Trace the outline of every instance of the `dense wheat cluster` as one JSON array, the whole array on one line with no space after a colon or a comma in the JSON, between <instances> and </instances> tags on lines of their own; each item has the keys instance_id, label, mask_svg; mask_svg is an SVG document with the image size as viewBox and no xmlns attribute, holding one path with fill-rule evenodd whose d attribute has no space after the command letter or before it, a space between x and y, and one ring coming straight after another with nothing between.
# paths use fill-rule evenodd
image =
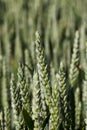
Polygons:
<instances>
[{"instance_id":1,"label":"dense wheat cluster","mask_svg":"<svg viewBox=\"0 0 87 130\"><path fill-rule=\"evenodd\" d=\"M87 130L87 40L87 0L23 0L0 0L0 130Z\"/></svg>"}]
</instances>

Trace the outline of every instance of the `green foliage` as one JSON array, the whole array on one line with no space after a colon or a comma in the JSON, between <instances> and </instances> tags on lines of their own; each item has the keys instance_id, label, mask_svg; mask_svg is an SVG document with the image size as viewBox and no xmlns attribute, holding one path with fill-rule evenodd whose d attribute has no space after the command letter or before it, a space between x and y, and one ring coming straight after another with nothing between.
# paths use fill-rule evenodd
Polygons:
<instances>
[{"instance_id":1,"label":"green foliage","mask_svg":"<svg viewBox=\"0 0 87 130\"><path fill-rule=\"evenodd\" d=\"M31 117L30 117L28 112L24 109L22 111L24 119L26 124L30 130L33 130L34 126L34 122Z\"/></svg>"}]
</instances>

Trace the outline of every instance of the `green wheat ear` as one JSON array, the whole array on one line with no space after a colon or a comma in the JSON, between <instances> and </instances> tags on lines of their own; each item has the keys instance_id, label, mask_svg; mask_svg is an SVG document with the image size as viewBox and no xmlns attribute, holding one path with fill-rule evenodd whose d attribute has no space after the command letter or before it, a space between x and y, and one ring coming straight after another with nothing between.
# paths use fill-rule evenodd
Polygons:
<instances>
[{"instance_id":1,"label":"green wheat ear","mask_svg":"<svg viewBox=\"0 0 87 130\"><path fill-rule=\"evenodd\" d=\"M28 100L27 98L29 97L26 98L26 95L28 95L28 88L26 87L29 87L25 85L25 80L24 75L25 77L24 72L24 65L23 64L19 64L18 71L18 87L20 88L20 92L21 98L22 107L25 107L27 102L27 105L28 103L27 99Z\"/></svg>"},{"instance_id":2,"label":"green wheat ear","mask_svg":"<svg viewBox=\"0 0 87 130\"><path fill-rule=\"evenodd\" d=\"M13 122L12 123L14 127L16 127L17 130L18 128L18 124L19 126L18 121L18 111L17 107L18 109L17 102L17 90L15 81L14 76L14 74L11 74L10 87L10 89L11 93L10 91L11 95L11 104L13 116Z\"/></svg>"},{"instance_id":3,"label":"green wheat ear","mask_svg":"<svg viewBox=\"0 0 87 130\"><path fill-rule=\"evenodd\" d=\"M45 98L46 100L47 105L50 106L51 106L51 87L49 81L47 69L47 64L46 66L45 59L43 49L41 46L40 40L40 36L38 32L36 32L36 39L35 43L36 49L36 54L37 66L37 70L39 75L39 79L41 88L41 92L42 98Z\"/></svg>"},{"instance_id":4,"label":"green wheat ear","mask_svg":"<svg viewBox=\"0 0 87 130\"><path fill-rule=\"evenodd\" d=\"M58 93L59 85L58 83L60 82L57 80L59 80L57 75L54 77L56 78L54 86L52 88L52 107L50 109L50 114L51 114L50 118L50 122L48 123L50 123L49 127L50 125L50 130L54 130L58 129L59 125L59 107L58 109L59 105L59 91Z\"/></svg>"},{"instance_id":5,"label":"green wheat ear","mask_svg":"<svg viewBox=\"0 0 87 130\"><path fill-rule=\"evenodd\" d=\"M77 87L75 93L75 128L78 129L79 129L80 125L81 121L80 123L81 119L80 120L81 117L81 104L82 106L80 99L80 89L81 88Z\"/></svg>"},{"instance_id":6,"label":"green wheat ear","mask_svg":"<svg viewBox=\"0 0 87 130\"><path fill-rule=\"evenodd\" d=\"M14 75L12 75L11 80L11 97L12 109L14 117L14 122L12 123L16 124L15 128L16 126L16 129L22 130L20 129L23 128L25 126L22 114L21 115L22 111L22 102L21 95L20 90L21 92L20 88L21 89L20 85L21 83L20 71L18 69L18 78L17 85L16 85L14 77Z\"/></svg>"},{"instance_id":7,"label":"green wheat ear","mask_svg":"<svg viewBox=\"0 0 87 130\"><path fill-rule=\"evenodd\" d=\"M4 109L4 116L6 127L7 130L10 130L11 128L11 113L9 108L5 108L7 109Z\"/></svg>"},{"instance_id":8,"label":"green wheat ear","mask_svg":"<svg viewBox=\"0 0 87 130\"><path fill-rule=\"evenodd\" d=\"M24 72L24 68L23 64L20 64L19 62L18 73L18 84L17 85L19 89L19 94L20 98L19 96L20 100L20 106L19 119L19 130L24 129L25 125L24 119L23 116L22 109L24 108L29 110L28 106L29 107L28 105L29 101L28 96L29 92L28 94L28 88L27 87L29 86L25 85L25 80L24 75L25 77Z\"/></svg>"},{"instance_id":9,"label":"green wheat ear","mask_svg":"<svg viewBox=\"0 0 87 130\"><path fill-rule=\"evenodd\" d=\"M38 130L41 129L41 124L42 126L41 120L42 122L41 118L42 114L41 116L41 98L40 91L41 93L40 89L40 85L39 82L38 75L36 72L33 77L33 94L32 105L32 109L33 115L32 115L34 122L34 130Z\"/></svg>"},{"instance_id":10,"label":"green wheat ear","mask_svg":"<svg viewBox=\"0 0 87 130\"><path fill-rule=\"evenodd\" d=\"M83 116L85 124L85 129L87 130L87 68L85 68L85 80L83 81L82 94L82 100L83 102L82 101L83 105Z\"/></svg>"},{"instance_id":11,"label":"green wheat ear","mask_svg":"<svg viewBox=\"0 0 87 130\"><path fill-rule=\"evenodd\" d=\"M63 121L63 125L65 130L71 129L71 123L70 112L68 100L68 96L66 82L66 76L64 68L63 63L60 64L59 75L59 92L61 105L61 109Z\"/></svg>"},{"instance_id":12,"label":"green wheat ear","mask_svg":"<svg viewBox=\"0 0 87 130\"><path fill-rule=\"evenodd\" d=\"M79 68L78 70L79 64L79 32L77 31L75 35L75 39L73 49L72 60L71 61L70 70L69 77L71 86L74 87L76 84L78 78L79 72Z\"/></svg>"}]
</instances>

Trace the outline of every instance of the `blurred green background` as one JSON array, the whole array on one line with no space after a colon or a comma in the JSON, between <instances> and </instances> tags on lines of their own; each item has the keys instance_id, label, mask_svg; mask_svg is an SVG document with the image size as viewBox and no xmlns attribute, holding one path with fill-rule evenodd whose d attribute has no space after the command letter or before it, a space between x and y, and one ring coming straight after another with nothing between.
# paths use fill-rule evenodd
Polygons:
<instances>
[{"instance_id":1,"label":"blurred green background","mask_svg":"<svg viewBox=\"0 0 87 130\"><path fill-rule=\"evenodd\" d=\"M6 56L9 55L10 61L12 63L21 60L24 62L25 52L26 48L27 49L31 58L29 59L35 59L34 58L34 49L35 31L38 30L41 36L41 42L43 46L45 49L45 55L46 53L48 63L50 63L54 64L56 68L59 64L61 59L65 61L66 66L69 66L73 43L74 41L75 31L78 30L80 31L80 42L81 52L82 61L84 56L83 55L85 47L85 44L87 32L87 1L85 0L60 0L24 0L18 0L20 1L14 0L0 0L0 41L2 53L2 55ZM34 61L32 60L32 64Z\"/></svg>"}]
</instances>

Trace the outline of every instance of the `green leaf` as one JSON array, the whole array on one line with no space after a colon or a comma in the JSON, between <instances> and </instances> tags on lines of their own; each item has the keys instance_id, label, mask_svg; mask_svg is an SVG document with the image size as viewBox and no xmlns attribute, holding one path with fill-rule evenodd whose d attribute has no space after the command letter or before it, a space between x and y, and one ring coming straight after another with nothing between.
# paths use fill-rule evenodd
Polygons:
<instances>
[{"instance_id":1,"label":"green leaf","mask_svg":"<svg viewBox=\"0 0 87 130\"><path fill-rule=\"evenodd\" d=\"M31 117L30 117L28 112L23 108L22 113L23 111L23 116L26 124L30 130L33 130L34 126L34 122Z\"/></svg>"},{"instance_id":2,"label":"green leaf","mask_svg":"<svg viewBox=\"0 0 87 130\"><path fill-rule=\"evenodd\" d=\"M44 130L44 128L45 128L47 123L49 122L50 114L45 118L45 119L42 126L42 130Z\"/></svg>"}]
</instances>

